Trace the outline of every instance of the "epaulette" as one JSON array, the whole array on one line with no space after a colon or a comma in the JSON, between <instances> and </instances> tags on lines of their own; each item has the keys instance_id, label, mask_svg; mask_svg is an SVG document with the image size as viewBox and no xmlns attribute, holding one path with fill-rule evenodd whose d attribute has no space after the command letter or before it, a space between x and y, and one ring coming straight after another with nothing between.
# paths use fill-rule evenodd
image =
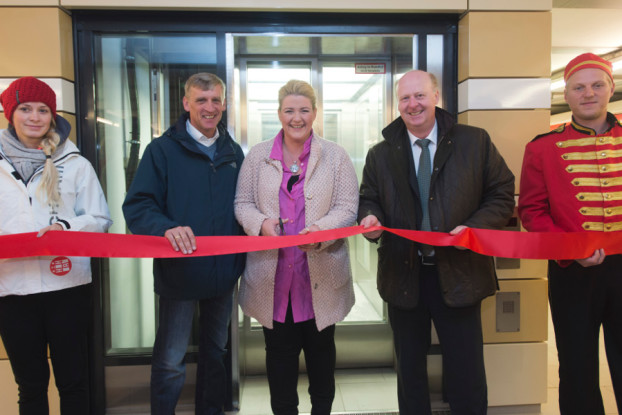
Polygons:
<instances>
[{"instance_id":1,"label":"epaulette","mask_svg":"<svg viewBox=\"0 0 622 415\"><path fill-rule=\"evenodd\" d=\"M532 141L534 141L543 137L553 134L561 133L565 130L566 126L566 123L565 123L563 124L562 124L556 128L550 131L536 136Z\"/></svg>"}]
</instances>

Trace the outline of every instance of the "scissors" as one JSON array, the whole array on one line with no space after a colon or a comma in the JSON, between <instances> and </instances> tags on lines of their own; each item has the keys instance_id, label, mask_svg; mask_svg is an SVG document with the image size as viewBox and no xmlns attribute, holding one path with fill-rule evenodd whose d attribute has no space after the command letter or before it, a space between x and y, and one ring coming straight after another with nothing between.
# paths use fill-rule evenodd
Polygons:
<instances>
[{"instance_id":1,"label":"scissors","mask_svg":"<svg viewBox=\"0 0 622 415\"><path fill-rule=\"evenodd\" d=\"M282 218L279 217L279 226L281 235L285 235L284 227L284 223L282 219Z\"/></svg>"}]
</instances>

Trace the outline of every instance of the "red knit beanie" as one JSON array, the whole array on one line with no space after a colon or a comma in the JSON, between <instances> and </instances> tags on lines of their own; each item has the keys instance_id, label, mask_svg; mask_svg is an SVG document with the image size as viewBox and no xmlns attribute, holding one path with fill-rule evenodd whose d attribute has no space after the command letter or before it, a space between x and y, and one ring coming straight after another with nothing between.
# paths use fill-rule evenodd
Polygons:
<instances>
[{"instance_id":1,"label":"red knit beanie","mask_svg":"<svg viewBox=\"0 0 622 415\"><path fill-rule=\"evenodd\" d=\"M597 55L590 53L585 53L576 57L567 64L564 73L564 81L566 81L576 72L582 69L589 68L594 68L602 70L607 73L613 83L612 67L612 63L604 59Z\"/></svg>"},{"instance_id":2,"label":"red knit beanie","mask_svg":"<svg viewBox=\"0 0 622 415\"><path fill-rule=\"evenodd\" d=\"M12 122L12 115L19 104L30 102L40 102L46 104L51 110L53 118L56 119L56 95L50 86L36 78L32 77L22 77L12 82L4 91L0 96L0 103L2 104L5 116L11 124Z\"/></svg>"}]
</instances>

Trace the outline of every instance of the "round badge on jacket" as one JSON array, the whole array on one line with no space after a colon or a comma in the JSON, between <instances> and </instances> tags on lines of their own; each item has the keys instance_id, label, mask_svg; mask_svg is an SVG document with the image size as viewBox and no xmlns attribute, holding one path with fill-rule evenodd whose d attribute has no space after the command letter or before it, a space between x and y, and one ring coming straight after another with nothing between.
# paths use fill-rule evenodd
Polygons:
<instances>
[{"instance_id":1,"label":"round badge on jacket","mask_svg":"<svg viewBox=\"0 0 622 415\"><path fill-rule=\"evenodd\" d=\"M72 264L70 259L64 256L60 256L53 259L50 264L50 271L54 274L58 276L63 276L69 273L72 268Z\"/></svg>"}]
</instances>

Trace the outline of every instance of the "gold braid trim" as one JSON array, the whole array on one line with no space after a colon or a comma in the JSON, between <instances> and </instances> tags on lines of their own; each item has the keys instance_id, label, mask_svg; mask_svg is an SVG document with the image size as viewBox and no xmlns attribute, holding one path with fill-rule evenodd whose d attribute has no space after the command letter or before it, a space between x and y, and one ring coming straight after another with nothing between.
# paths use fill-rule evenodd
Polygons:
<instances>
[{"instance_id":1,"label":"gold braid trim","mask_svg":"<svg viewBox=\"0 0 622 415\"><path fill-rule=\"evenodd\" d=\"M598 159L600 160L610 158L622 157L622 149L614 150L607 150L603 149L595 152L579 152L565 153L561 155L562 159L567 160L591 160Z\"/></svg>"},{"instance_id":2,"label":"gold braid trim","mask_svg":"<svg viewBox=\"0 0 622 415\"><path fill-rule=\"evenodd\" d=\"M622 185L622 177L593 178L585 177L572 178L571 183L575 186L582 186L605 187L609 187Z\"/></svg>"},{"instance_id":3,"label":"gold braid trim","mask_svg":"<svg viewBox=\"0 0 622 415\"><path fill-rule=\"evenodd\" d=\"M615 206L607 208L597 207L582 207L578 210L582 215L589 216L611 217L612 216L622 215L622 206Z\"/></svg>"},{"instance_id":4,"label":"gold braid trim","mask_svg":"<svg viewBox=\"0 0 622 415\"><path fill-rule=\"evenodd\" d=\"M597 137L592 136L576 139L572 139L561 141L556 142L556 147L561 148L578 147L594 145L622 145L622 136L618 137L609 136L605 136Z\"/></svg>"},{"instance_id":5,"label":"gold braid trim","mask_svg":"<svg viewBox=\"0 0 622 415\"><path fill-rule=\"evenodd\" d=\"M617 231L622 230L622 222L614 222L605 224L602 222L583 222L582 226L584 230L595 231L606 231L604 232Z\"/></svg>"},{"instance_id":6,"label":"gold braid trim","mask_svg":"<svg viewBox=\"0 0 622 415\"><path fill-rule=\"evenodd\" d=\"M576 195L576 199L583 201L613 201L622 200L622 192L599 193L593 192L595 193L589 192L581 192Z\"/></svg>"},{"instance_id":7,"label":"gold braid trim","mask_svg":"<svg viewBox=\"0 0 622 415\"><path fill-rule=\"evenodd\" d=\"M614 164L606 164L602 165L590 164L580 164L570 165L566 167L566 171L570 173L597 173L606 171L609 172L613 172L622 171L622 163L616 163Z\"/></svg>"}]
</instances>

